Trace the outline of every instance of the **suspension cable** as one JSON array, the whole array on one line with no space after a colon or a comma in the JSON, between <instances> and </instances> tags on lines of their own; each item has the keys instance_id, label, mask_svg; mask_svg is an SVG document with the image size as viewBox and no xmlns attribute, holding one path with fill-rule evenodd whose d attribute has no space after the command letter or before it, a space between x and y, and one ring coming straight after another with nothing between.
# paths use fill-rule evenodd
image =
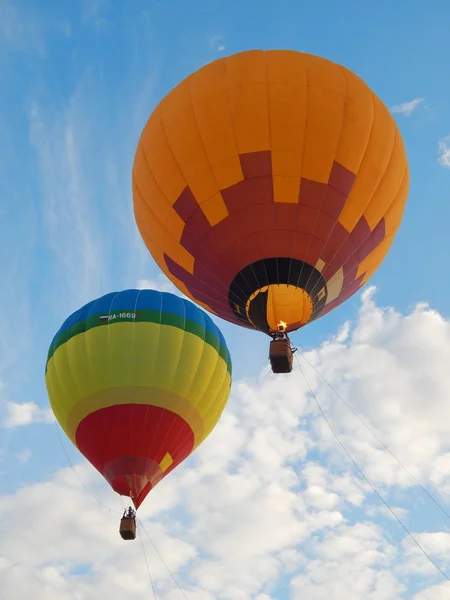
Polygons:
<instances>
[{"instance_id":1,"label":"suspension cable","mask_svg":"<svg viewBox=\"0 0 450 600\"><path fill-rule=\"evenodd\" d=\"M150 570L146 552L145 549L141 532L140 527L138 527L139 538L141 543L142 550L143 552L146 565L147 572L149 577L150 583L151 588L154 600L157 600L157 598L154 586L153 581Z\"/></svg>"},{"instance_id":2,"label":"suspension cable","mask_svg":"<svg viewBox=\"0 0 450 600\"><path fill-rule=\"evenodd\" d=\"M429 561L441 574L448 582L450 579L446 574L426 551L415 537L406 526L387 502L376 489L358 465L337 434L322 408L316 396L305 375L300 362L297 356L295 356L297 364L313 398L323 418L339 444L360 475L399 524L414 543Z\"/></svg>"},{"instance_id":3,"label":"suspension cable","mask_svg":"<svg viewBox=\"0 0 450 600\"><path fill-rule=\"evenodd\" d=\"M78 474L73 464L63 443L62 439L57 422L55 422L55 426L60 443L69 464L78 480L81 485L89 495L93 498L102 506L107 509L110 513L112 512L118 514L123 514L116 510L109 507L100 500L84 483Z\"/></svg>"},{"instance_id":4,"label":"suspension cable","mask_svg":"<svg viewBox=\"0 0 450 600\"><path fill-rule=\"evenodd\" d=\"M450 514L431 493L412 473L397 457L355 410L339 393L316 368L306 357L300 350L297 351L307 363L332 391L372 435L389 455L402 467L415 483L441 511L450 521Z\"/></svg>"},{"instance_id":5,"label":"suspension cable","mask_svg":"<svg viewBox=\"0 0 450 600\"><path fill-rule=\"evenodd\" d=\"M138 517L139 524L147 536L155 551L171 577L185 599L188 600L188 598L169 567L158 550L155 544L148 533L142 521Z\"/></svg>"},{"instance_id":6,"label":"suspension cable","mask_svg":"<svg viewBox=\"0 0 450 600\"><path fill-rule=\"evenodd\" d=\"M142 536L139 528L142 527L159 558L171 577L185 599L188 600L187 596L155 545L153 541L150 537L142 521L136 516L137 520L141 526L137 528L143 548L144 556L151 584L153 595L156 600L156 596L154 586L149 567L147 558L143 544ZM73 464L63 443L57 423L55 422L56 429L60 443L69 464L81 485L88 494L93 498L103 507L111 513L121 514L123 513L109 507L100 500L84 483L78 474Z\"/></svg>"}]
</instances>

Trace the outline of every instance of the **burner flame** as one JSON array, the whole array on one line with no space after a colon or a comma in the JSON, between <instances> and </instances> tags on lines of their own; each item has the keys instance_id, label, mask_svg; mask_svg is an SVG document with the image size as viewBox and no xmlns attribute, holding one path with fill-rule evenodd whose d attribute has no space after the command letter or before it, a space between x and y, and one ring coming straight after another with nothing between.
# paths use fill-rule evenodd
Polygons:
<instances>
[{"instance_id":1,"label":"burner flame","mask_svg":"<svg viewBox=\"0 0 450 600\"><path fill-rule=\"evenodd\" d=\"M277 325L277 330L281 332L285 332L287 327L287 323L283 321L279 321Z\"/></svg>"}]
</instances>

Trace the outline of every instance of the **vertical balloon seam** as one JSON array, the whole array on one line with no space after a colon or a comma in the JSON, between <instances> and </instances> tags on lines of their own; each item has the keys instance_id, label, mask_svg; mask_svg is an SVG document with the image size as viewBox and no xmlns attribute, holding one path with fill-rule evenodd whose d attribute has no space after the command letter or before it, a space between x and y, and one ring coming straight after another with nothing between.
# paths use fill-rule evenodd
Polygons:
<instances>
[{"instance_id":1,"label":"vertical balloon seam","mask_svg":"<svg viewBox=\"0 0 450 600\"><path fill-rule=\"evenodd\" d=\"M97 299L87 305L86 316L86 320L84 326L84 331L82 334L82 338L85 348L85 356L88 358L85 361L85 366L92 374L91 379L95 379L91 366L91 361L89 358L88 346L90 341L87 334L88 330L88 318L97 314L98 299ZM109 327L105 332L107 337L106 346L106 365L108 370L112 370L110 333ZM102 431L103 439L109 440L110 434L106 421L104 413L102 411L101 414L100 424ZM109 307L107 311L109 317L114 300L117 294L111 294L110 298ZM77 439L77 429L75 429L74 434L75 439ZM79 393L77 397L81 398L85 395ZM67 342L63 345L68 346ZM78 446L78 439L77 441L77 448ZM109 318L107 322L109 323Z\"/></svg>"},{"instance_id":2,"label":"vertical balloon seam","mask_svg":"<svg viewBox=\"0 0 450 600\"><path fill-rule=\"evenodd\" d=\"M164 305L164 293L161 291L156 291L157 295L158 293L160 307L159 310L159 322L156 330L157 336L156 357L158 354L158 349L165 343L164 334L165 325L163 325L163 316L165 308ZM150 443L150 447L155 451L151 453L157 456L162 448L163 440L160 441L160 446L155 448L155 439L159 439L159 431L161 427L161 422L163 418L163 413L160 413L158 419L157 428L156 426L157 433L154 439ZM145 423L147 424L151 416L151 405L149 402L146 409L146 416ZM155 356L155 361L152 367L152 372L156 371L157 359ZM153 486L152 482L149 483Z\"/></svg>"},{"instance_id":3,"label":"vertical balloon seam","mask_svg":"<svg viewBox=\"0 0 450 600\"><path fill-rule=\"evenodd\" d=\"M305 254L306 257L309 252L312 242L314 238L314 234L317 226L325 199L323 196L320 207L317 213L312 231L309 237L308 245ZM297 279L297 287L299 287L299 283L302 277L306 262L304 260ZM341 128L341 132L338 137L337 146L339 142L339 138L342 134L342 132L344 121L344 113L342 116ZM307 85L306 86L306 96L309 101L309 94L308 77L306 76ZM311 295L312 301L314 298L312 294L317 284L317 281L311 291ZM306 286L310 279L311 275L313 271L312 270L305 285ZM306 124L308 119L308 111L306 111ZM325 248L325 244L321 251L321 256L323 253ZM303 139L304 145L306 138L306 133ZM303 173L303 161L302 163L301 175ZM302 176L300 181L300 190L302 184ZM301 158L303 159L304 155L304 150ZM331 172L332 166L329 173L331 177ZM335 227L337 223L337 218L334 226ZM297 205L300 206L300 200ZM336 66L332 67L336 70ZM334 154L336 155L336 149Z\"/></svg>"},{"instance_id":4,"label":"vertical balloon seam","mask_svg":"<svg viewBox=\"0 0 450 600\"><path fill-rule=\"evenodd\" d=\"M195 124L202 147L204 152L209 169L217 187L217 190L220 194L220 189L218 181L211 164L210 158L207 151L206 146L202 133L200 125L197 118L197 114L195 108L195 104L193 100L192 93L192 84L193 78L188 76L187 83L188 81L189 96L189 100L191 107L193 115L193 120ZM200 209L203 211L202 205L199 204Z\"/></svg>"},{"instance_id":5,"label":"vertical balloon seam","mask_svg":"<svg viewBox=\"0 0 450 600\"><path fill-rule=\"evenodd\" d=\"M136 320L137 308L140 294L142 290L138 290L135 296L134 305L132 324L131 331L130 330L131 336L131 346L133 347L135 344L135 336ZM136 362L134 361L131 367L133 371L131 378L134 381L136 377L137 369ZM148 419L149 408L147 407L145 411L145 423ZM147 451L147 456L149 455L149 451Z\"/></svg>"},{"instance_id":6,"label":"vertical balloon seam","mask_svg":"<svg viewBox=\"0 0 450 600\"><path fill-rule=\"evenodd\" d=\"M199 398L199 404L204 406L203 418L204 422L204 429L202 437L202 441L206 438L207 432L208 419L209 405L205 400L205 396L208 392L208 388L209 388L216 375L216 368L218 363L221 358L219 352L216 352L216 358L214 366L211 370L210 374L205 387L202 393ZM206 321L209 320L215 330L216 326L206 313L202 311L202 317L204 321L206 332Z\"/></svg>"},{"instance_id":7,"label":"vertical balloon seam","mask_svg":"<svg viewBox=\"0 0 450 600\"><path fill-rule=\"evenodd\" d=\"M77 390L78 394L81 389L79 382L79 380L76 376L73 371L73 367L71 362L69 354L70 350L67 343L62 344L64 347L61 351L61 356L60 363L58 360L56 364L60 364L61 366L65 365L65 369L70 376L71 381L70 386ZM81 331L79 335L83 336L85 335L85 331ZM67 428L67 413L65 416L65 424ZM68 391L66 386L65 395Z\"/></svg>"},{"instance_id":8,"label":"vertical balloon seam","mask_svg":"<svg viewBox=\"0 0 450 600\"><path fill-rule=\"evenodd\" d=\"M108 362L108 369L110 373L115 369L115 365L113 365L113 359L111 339L113 332L109 325L110 323L110 317L113 312L113 306L115 303L116 299L119 295L119 291L112 295L107 313L108 317L106 328L107 346L106 359ZM108 426L107 413L106 411L100 409L100 421L104 436L104 439L111 443L111 432ZM91 307L93 308L97 306L97 302L95 300Z\"/></svg>"},{"instance_id":9,"label":"vertical balloon seam","mask_svg":"<svg viewBox=\"0 0 450 600\"><path fill-rule=\"evenodd\" d=\"M180 302L183 307L183 337L178 357L177 364L177 371L180 361L181 357L184 353L183 349L185 345L186 339L186 326L187 322L186 313L186 304L184 300L180 297ZM182 447L184 440L180 440L181 434L181 430L174 441L174 445L175 449L177 441ZM178 406L177 411L180 412L181 408L181 397L178 400ZM194 433L194 441L195 439L195 430Z\"/></svg>"},{"instance_id":10,"label":"vertical balloon seam","mask_svg":"<svg viewBox=\"0 0 450 600\"><path fill-rule=\"evenodd\" d=\"M370 132L367 141L363 154L361 162L359 166L358 173L361 168L364 162L367 158L367 151L370 145L373 135L373 131L375 120L375 98L374 93L370 89L370 95L372 102L372 120ZM335 253L336 255L341 250L348 239L351 233L349 232L342 243L337 249ZM311 320L312 321L317 319L322 315L318 314L318 315L313 317ZM342 270L348 262L348 260L342 264ZM334 226L336 228L337 221ZM327 244L330 238L329 236ZM368 203L371 201L369 199ZM353 256L354 252L351 256Z\"/></svg>"},{"instance_id":11,"label":"vertical balloon seam","mask_svg":"<svg viewBox=\"0 0 450 600\"><path fill-rule=\"evenodd\" d=\"M181 397L177 397L177 403L175 411L173 413L172 420L170 425L165 432L165 436L161 444L170 436L170 432L173 428L177 420L177 415L179 415L181 411ZM186 326L185 328L186 320L183 316L184 327L183 332L183 337L179 351L176 367L173 372L173 377L176 378L177 374L177 370L182 351L184 340L186 333ZM181 429L175 436L174 447L176 447L176 443L175 440L180 438L183 432ZM183 313L185 313L185 305L182 299L175 296L179 300L180 307L183 306ZM161 316L163 313L163 308L161 311ZM164 327L169 327L168 325L164 325ZM164 305L164 302L161 304Z\"/></svg>"},{"instance_id":12,"label":"vertical balloon seam","mask_svg":"<svg viewBox=\"0 0 450 600\"><path fill-rule=\"evenodd\" d=\"M206 424L210 424L213 420L212 413L213 415L213 407L215 404L217 399L220 395L221 390L223 382L223 380L221 377L221 385L214 391L215 395L209 397L209 402L206 402L205 395L209 392L207 387L202 397L202 401L205 402L205 427L207 430ZM220 357L217 353L215 363L211 378L209 384L214 380L219 378L219 374L221 374L216 371L220 371ZM216 427L217 422L212 425L211 431ZM224 375L225 377L227 372L226 370Z\"/></svg>"},{"instance_id":13,"label":"vertical balloon seam","mask_svg":"<svg viewBox=\"0 0 450 600\"><path fill-rule=\"evenodd\" d=\"M336 158L337 153L344 129L346 116L346 111L348 108L348 83L342 68L338 65L334 65L334 69L339 72L343 80L344 98L340 131L337 137L335 150L334 155ZM325 252L325 251L338 222L338 217L334 223L328 236L327 240L324 241L323 246L321 252L322 256ZM311 293L312 295L319 282L318 278L312 289ZM319 214L316 221L315 228L316 228L319 217ZM322 209L324 203L324 199L322 200L321 209ZM330 177L331 175L331 169L330 171ZM312 270L310 276L311 278ZM319 290L317 293L321 292Z\"/></svg>"},{"instance_id":14,"label":"vertical balloon seam","mask_svg":"<svg viewBox=\"0 0 450 600\"><path fill-rule=\"evenodd\" d=\"M267 104L267 122L269 138L269 152L272 148L272 141L271 122L270 115L271 113L270 108L269 95L268 88L269 84L267 72L267 53L263 51L262 59L263 57L264 71L264 78L265 96ZM275 197L273 197L273 202L274 218L275 216ZM273 178L272 181L272 193L274 193L274 189ZM278 268L277 270L277 279L278 277ZM271 158L271 166L272 164L272 156Z\"/></svg>"},{"instance_id":15,"label":"vertical balloon seam","mask_svg":"<svg viewBox=\"0 0 450 600\"><path fill-rule=\"evenodd\" d=\"M194 440L193 445L189 453L189 456L194 451L197 438L198 438L198 432L194 430L193 429ZM185 300L184 302L183 300L184 314L184 322L187 323L186 304ZM198 314L202 314L202 311L198 307L194 305L195 309ZM203 341L203 347L204 349L206 345L206 341ZM188 393L185 393L186 397L190 397ZM180 444L181 446L183 445L183 441L182 439ZM183 339L183 346L185 343L185 339ZM199 409L198 412L201 416L201 412ZM193 403L192 406L194 406Z\"/></svg>"},{"instance_id":16,"label":"vertical balloon seam","mask_svg":"<svg viewBox=\"0 0 450 600\"><path fill-rule=\"evenodd\" d=\"M395 138L397 133L394 127L394 133L392 146L389 158L386 162L386 168L383 172L376 186L373 191L372 195L367 201L366 205L362 211L361 218L363 217L365 211L369 206L376 194L377 190L380 186L386 174L387 169L391 161L392 157L395 147ZM373 232L369 230L368 235L360 243L342 266L344 267L359 251L366 241L369 239ZM375 104L375 97L372 91L371 97ZM344 244L342 244L338 251L341 249ZM369 138L370 141L372 139L372 135ZM383 104L383 109L387 110L384 106ZM374 118L375 121L375 115ZM372 128L373 131L373 125Z\"/></svg>"},{"instance_id":17,"label":"vertical balloon seam","mask_svg":"<svg viewBox=\"0 0 450 600\"><path fill-rule=\"evenodd\" d=\"M340 71L344 84L344 102L340 132L337 138L337 142L334 155L336 156L340 141L344 128L346 112L346 108L348 107L348 99L347 95L348 85L345 75L339 65L334 65L334 69ZM338 223L338 219L337 217L327 239L324 243L321 251L321 255L324 254L327 244L331 237ZM307 252L309 250L314 233L320 214L318 214L316 220L313 233L311 234ZM311 297L314 298L312 295L320 280L318 278L311 291ZM314 319L314 314L311 314L309 321ZM321 205L321 210L325 201L323 197ZM299 284L301 273L296 283ZM302 264L302 269L305 267ZM327 285L327 280L324 285ZM330 177L331 175L331 169L330 171ZM300 207L300 202L298 204ZM312 270L310 276L311 278ZM306 139L306 135L304 139ZM348 236L346 238L347 241Z\"/></svg>"},{"instance_id":18,"label":"vertical balloon seam","mask_svg":"<svg viewBox=\"0 0 450 600\"><path fill-rule=\"evenodd\" d=\"M336 249L335 256L340 251L348 240L351 234L351 232L346 231L347 234L344 239L340 246ZM374 122L374 118L373 117L372 122L371 132L368 138L365 152L363 155L363 162L366 155L366 153L369 146L372 135L373 126ZM331 232L323 246L321 253L324 253L331 238L332 232ZM316 319L322 314L320 313L311 319L311 321ZM334 230L338 222L338 218L334 224L332 231ZM371 93L372 102L374 102L374 96L372 92ZM348 259L342 266L342 269L348 263ZM355 251L351 256L355 255ZM368 203L371 201L369 199ZM299 278L297 282L299 282ZM311 237L310 240L311 243Z\"/></svg>"},{"instance_id":19,"label":"vertical balloon seam","mask_svg":"<svg viewBox=\"0 0 450 600\"><path fill-rule=\"evenodd\" d=\"M203 344L201 352L199 356L195 374L190 383L186 392L187 396L191 396L192 391L191 391L195 384L199 386L195 379L199 377L200 367L204 361L204 356L207 344L206 339L207 335L205 319L205 313L196 306L195 309L198 310L199 319L202 323ZM193 396L192 400L193 404L197 407L201 415L202 423L202 430L201 435L203 439L205 431L205 415L201 413L200 408L201 407L200 400L197 393L195 399ZM199 432L194 432L194 446L192 452L201 442L199 436Z\"/></svg>"},{"instance_id":20,"label":"vertical balloon seam","mask_svg":"<svg viewBox=\"0 0 450 600\"><path fill-rule=\"evenodd\" d=\"M157 341L155 341L156 347L155 345L156 354L155 361L152 366L152 372L156 371L157 359L159 348L165 343L164 336L163 325L164 297L163 292L159 290L155 290L159 301L159 314L158 318L159 320L158 326L155 331L155 337L157 337ZM161 421L164 413L160 412L156 429L155 437L151 441L149 440L153 456L158 455L161 448L156 447L155 440L159 438L159 431L161 427ZM152 410L150 401L146 406L145 413L145 424L147 424L151 418ZM147 482L151 484L153 482Z\"/></svg>"},{"instance_id":21,"label":"vertical balloon seam","mask_svg":"<svg viewBox=\"0 0 450 600\"><path fill-rule=\"evenodd\" d=\"M309 93L309 79L308 62L306 59L305 64L305 133L308 129L308 118L309 112L308 110L310 102ZM302 140L301 166L300 167L299 197L302 183L302 175L304 171L305 150L306 142L306 132ZM296 210L296 222L298 222L301 203L299 198L297 203ZM292 244L292 248L294 248L295 242L295 236L293 236ZM300 271L297 281L297 286L302 273ZM292 257L290 263L290 268L292 268ZM303 270L303 266L301 270Z\"/></svg>"}]
</instances>

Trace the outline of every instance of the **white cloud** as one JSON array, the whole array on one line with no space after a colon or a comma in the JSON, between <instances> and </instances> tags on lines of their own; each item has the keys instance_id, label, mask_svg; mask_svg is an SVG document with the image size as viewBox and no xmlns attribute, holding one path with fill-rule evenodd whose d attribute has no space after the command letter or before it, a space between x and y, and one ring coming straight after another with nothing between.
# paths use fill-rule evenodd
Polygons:
<instances>
[{"instance_id":1,"label":"white cloud","mask_svg":"<svg viewBox=\"0 0 450 600\"><path fill-rule=\"evenodd\" d=\"M3 427L8 428L13 428L28 425L35 423L49 423L54 421L53 412L49 409L43 409L33 402L18 403L12 402L6 402L6 415L3 423ZM26 455L24 460L27 460Z\"/></svg>"},{"instance_id":2,"label":"white cloud","mask_svg":"<svg viewBox=\"0 0 450 600\"><path fill-rule=\"evenodd\" d=\"M109 0L83 0L83 6L81 14L81 18L82 22L86 23L90 23L94 25L98 29L99 29L105 26L109 23L104 14L110 8L110 4Z\"/></svg>"},{"instance_id":3,"label":"white cloud","mask_svg":"<svg viewBox=\"0 0 450 600\"><path fill-rule=\"evenodd\" d=\"M137 285L137 289L150 289L162 292L167 292L183 297L185 297L164 274L158 274L155 278L149 279L142 279L138 280Z\"/></svg>"},{"instance_id":4,"label":"white cloud","mask_svg":"<svg viewBox=\"0 0 450 600\"><path fill-rule=\"evenodd\" d=\"M23 51L33 51L38 53L42 57L46 56L45 39L45 34L48 30L52 30L64 35L66 37L70 35L70 23L65 20L57 20L50 18L43 19L40 13L31 14L22 7L18 9L18 3L13 0L0 0L0 36L14 48Z\"/></svg>"},{"instance_id":5,"label":"white cloud","mask_svg":"<svg viewBox=\"0 0 450 600\"><path fill-rule=\"evenodd\" d=\"M387 542L381 529L373 524L358 523L352 526L343 525L338 531L329 531L322 540L315 542L313 550L316 558L308 563L303 573L295 577L292 582L293 599L308 598L308 600L321 600L327 597L331 598L351 600L371 599L376 600L399 600L405 588L390 571L394 566L397 555L396 548Z\"/></svg>"},{"instance_id":6,"label":"white cloud","mask_svg":"<svg viewBox=\"0 0 450 600\"><path fill-rule=\"evenodd\" d=\"M287 376L274 376L266 366L256 381L234 382L232 398L217 428L186 464L174 472L153 491L139 511L148 561L158 599L171 600L182 597L147 539L146 530L191 600L272 600L289 590L291 599L378 600L442 600L450 591L440 576L358 476L322 420L299 370ZM411 471L439 498L450 498L450 440L448 435L450 382L450 323L423 303L406 315L376 306L373 287L363 293L358 322L347 325L319 347L304 355L355 409ZM64 469L51 480L18 489L13 495L0 497L0 515L13 505L20 518L0 521L2 593L17 600L33 597L37 600L87 600L125 595L132 600L142 600L150 594L148 576L140 543L123 543L117 532L119 513L110 513L88 495L70 469ZM303 366L307 379L340 438L366 473L430 555L444 569L450 570L450 539L440 513L393 458L380 450L378 443L309 366ZM94 470L84 463L76 467L81 480L106 505L120 511L120 503ZM441 527L428 528L421 516L432 512Z\"/></svg>"},{"instance_id":7,"label":"white cloud","mask_svg":"<svg viewBox=\"0 0 450 600\"><path fill-rule=\"evenodd\" d=\"M38 27L30 20L24 17L23 12L19 12L17 8L11 0L3 0L0 4L0 33L7 42L20 49L26 49L30 48L37 51L41 55L45 55L45 48L41 33Z\"/></svg>"},{"instance_id":8,"label":"white cloud","mask_svg":"<svg viewBox=\"0 0 450 600\"><path fill-rule=\"evenodd\" d=\"M16 454L17 459L20 464L24 464L28 462L32 456L32 451L28 448L27 448L22 451Z\"/></svg>"},{"instance_id":9,"label":"white cloud","mask_svg":"<svg viewBox=\"0 0 450 600\"><path fill-rule=\"evenodd\" d=\"M438 147L439 153L439 157L438 161L441 166L448 168L450 168L450 136L448 136L439 141Z\"/></svg>"},{"instance_id":10,"label":"white cloud","mask_svg":"<svg viewBox=\"0 0 450 600\"><path fill-rule=\"evenodd\" d=\"M398 113L408 117L413 113L424 100L424 98L416 98L411 101L402 103L391 107L390 110L393 113Z\"/></svg>"},{"instance_id":11,"label":"white cloud","mask_svg":"<svg viewBox=\"0 0 450 600\"><path fill-rule=\"evenodd\" d=\"M413 600L442 600L450 596L450 582L444 582L444 583L431 586L415 595Z\"/></svg>"},{"instance_id":12,"label":"white cloud","mask_svg":"<svg viewBox=\"0 0 450 600\"><path fill-rule=\"evenodd\" d=\"M223 35L213 35L209 40L209 45L210 49L216 51L216 52L220 52L225 51L226 47L222 41L224 37Z\"/></svg>"},{"instance_id":13,"label":"white cloud","mask_svg":"<svg viewBox=\"0 0 450 600\"><path fill-rule=\"evenodd\" d=\"M48 261L44 269L55 269L45 276L54 284L48 286L55 299L54 317L65 318L70 311L104 293L134 285L137 278L151 263L151 257L140 236L134 218L129 178L138 130L130 131L116 115L123 113L123 105L133 106L128 94L111 107L112 116L102 110L107 93L103 80L92 67L83 73L68 101L60 106L49 93L43 92L40 99L33 102L29 111L30 139L38 161L41 187L37 186L36 194L41 196L37 204L41 209L45 241L56 259L53 263ZM152 89L144 82L147 102ZM135 109L142 113L143 109L140 105ZM61 302L66 294L68 298L66 303Z\"/></svg>"},{"instance_id":14,"label":"white cloud","mask_svg":"<svg viewBox=\"0 0 450 600\"><path fill-rule=\"evenodd\" d=\"M92 207L92 191L86 180L86 171L82 168L83 154L83 147L86 143L88 123L84 119L79 96L75 95L67 110L57 113L46 121L38 104L34 103L30 111L30 137L40 163L45 202L44 215L48 244L58 260L59 292L62 281L74 296L74 308L84 301L88 301L100 292L104 270L102 250L103 236L99 236L98 214Z\"/></svg>"}]
</instances>

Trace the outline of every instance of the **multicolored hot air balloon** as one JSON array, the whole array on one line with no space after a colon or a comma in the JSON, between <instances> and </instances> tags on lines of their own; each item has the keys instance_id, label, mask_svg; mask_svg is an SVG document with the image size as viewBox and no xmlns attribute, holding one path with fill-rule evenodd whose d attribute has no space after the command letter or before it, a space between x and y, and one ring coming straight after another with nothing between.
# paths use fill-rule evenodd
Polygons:
<instances>
[{"instance_id":1,"label":"multicolored hot air balloon","mask_svg":"<svg viewBox=\"0 0 450 600\"><path fill-rule=\"evenodd\" d=\"M55 336L49 349L45 379L52 409L63 430L79 450L104 477L118 494L130 497L137 509L151 489L196 449L215 427L227 402L231 383L231 358L223 335L206 313L190 302L172 294L149 290L128 290L109 294L87 304L69 317Z\"/></svg>"},{"instance_id":2,"label":"multicolored hot air balloon","mask_svg":"<svg viewBox=\"0 0 450 600\"><path fill-rule=\"evenodd\" d=\"M380 265L391 245L401 221L409 187L408 164L401 135L388 109L360 78L347 69L328 60L295 51L260 51L252 50L214 61L186 78L159 103L144 128L136 152L133 170L133 193L136 222L147 247L163 272L179 289L205 309L233 323L270 334L278 330L293 331L334 309L360 289Z\"/></svg>"}]
</instances>

